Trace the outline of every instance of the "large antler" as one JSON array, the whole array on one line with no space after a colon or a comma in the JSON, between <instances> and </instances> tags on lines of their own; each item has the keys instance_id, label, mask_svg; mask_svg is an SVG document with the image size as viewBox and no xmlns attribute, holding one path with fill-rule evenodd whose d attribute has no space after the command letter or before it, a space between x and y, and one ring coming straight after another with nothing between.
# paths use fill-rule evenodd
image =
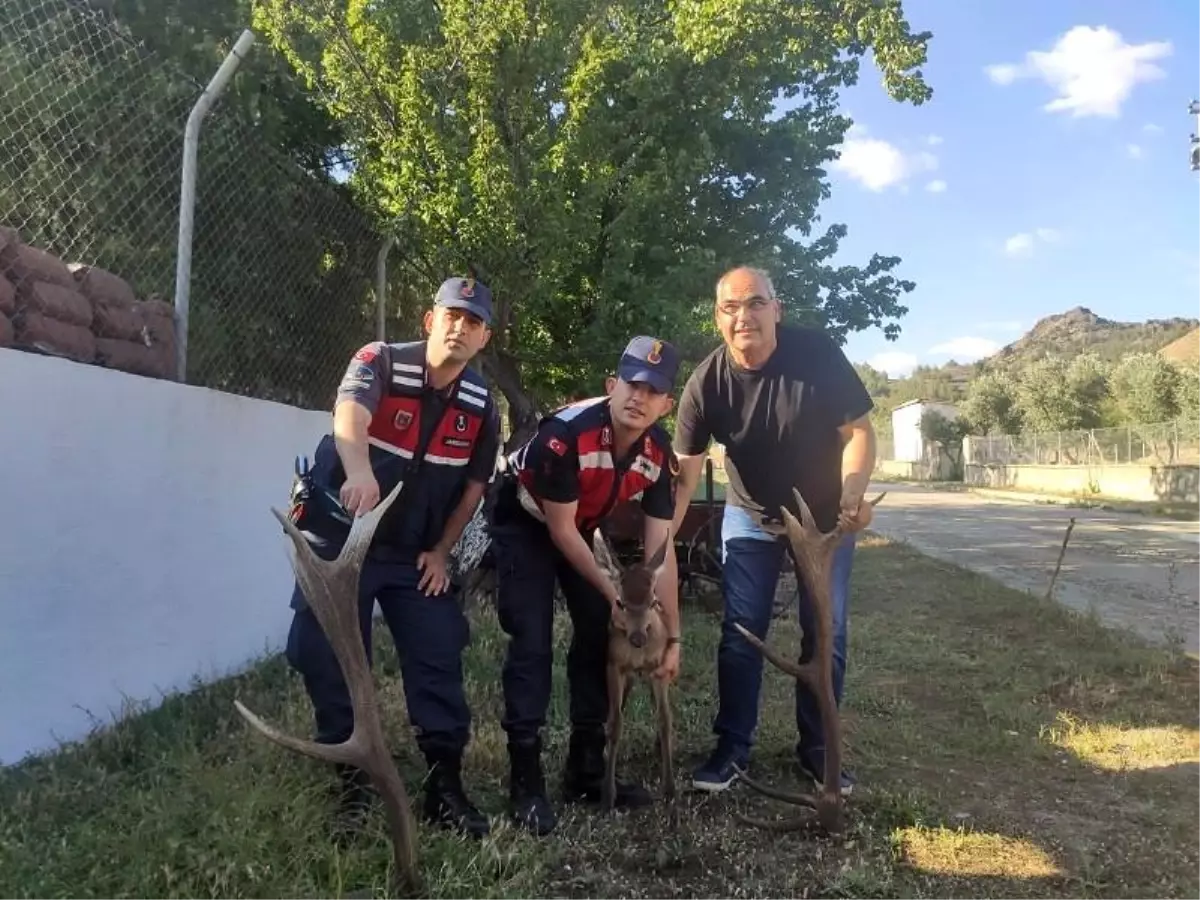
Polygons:
<instances>
[{"instance_id":1,"label":"large antler","mask_svg":"<svg viewBox=\"0 0 1200 900\"><path fill-rule=\"evenodd\" d=\"M415 828L404 783L386 744L377 698L364 646L358 608L359 581L362 565L378 524L403 487L403 481L371 511L354 519L347 539L338 557L332 561L321 560L291 520L277 509L271 509L291 540L289 555L303 594L324 632L341 667L350 696L354 723L351 736L341 744L324 744L285 735L269 725L235 699L236 709L250 724L270 740L299 753L325 761L356 766L366 772L383 800L392 838L395 864L394 878L397 889L409 896L423 895L417 864Z\"/></svg>"},{"instance_id":2,"label":"large antler","mask_svg":"<svg viewBox=\"0 0 1200 900\"><path fill-rule=\"evenodd\" d=\"M734 627L775 666L808 686L817 698L825 739L825 758L821 791L816 795L787 793L758 784L739 768L739 777L752 789L772 798L815 809L821 825L829 832L840 832L842 822L841 779L841 722L833 688L832 671L833 658L832 591L832 563L835 551L846 531L840 523L827 534L820 531L808 506L798 491L793 490L801 517L798 521L785 507L782 514L798 578L802 579L815 610L815 650L811 659L804 664L785 658L738 623ZM739 816L741 820L752 825L779 830L791 830L805 825L805 819L771 823ZM885 491L869 502L873 508L886 495Z\"/></svg>"}]
</instances>

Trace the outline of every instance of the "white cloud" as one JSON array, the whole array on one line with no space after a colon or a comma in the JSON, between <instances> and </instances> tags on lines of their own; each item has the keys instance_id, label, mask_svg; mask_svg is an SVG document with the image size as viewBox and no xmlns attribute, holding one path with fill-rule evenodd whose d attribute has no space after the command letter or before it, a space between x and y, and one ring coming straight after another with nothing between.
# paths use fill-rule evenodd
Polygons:
<instances>
[{"instance_id":1,"label":"white cloud","mask_svg":"<svg viewBox=\"0 0 1200 900\"><path fill-rule=\"evenodd\" d=\"M1039 243L1045 244L1054 243L1060 240L1061 234L1053 228L1039 227L1029 232L1022 232L1011 236L1005 240L1003 247L1005 254L1013 257L1017 257L1030 255Z\"/></svg>"},{"instance_id":2,"label":"white cloud","mask_svg":"<svg viewBox=\"0 0 1200 900\"><path fill-rule=\"evenodd\" d=\"M1142 130L1145 134L1152 135L1162 134L1163 130L1162 126L1153 123L1148 123L1142 126Z\"/></svg>"},{"instance_id":3,"label":"white cloud","mask_svg":"<svg viewBox=\"0 0 1200 900\"><path fill-rule=\"evenodd\" d=\"M1168 41L1127 44L1119 33L1107 27L1075 26L1063 34L1050 51L1029 51L1022 63L1005 63L987 66L984 71L994 83L1005 87L1022 78L1038 78L1054 89L1057 96L1042 107L1045 111L1066 113L1076 118L1090 116L1115 118L1137 84L1165 77L1165 71L1154 62L1171 54L1173 45Z\"/></svg>"},{"instance_id":4,"label":"white cloud","mask_svg":"<svg viewBox=\"0 0 1200 900\"><path fill-rule=\"evenodd\" d=\"M882 139L868 136L867 127L856 124L848 130L840 151L840 158L834 161L830 167L842 173L871 191L878 192L897 186L903 187L905 182L916 175L937 170L938 160L935 155L927 151L906 152L894 144Z\"/></svg>"},{"instance_id":5,"label":"white cloud","mask_svg":"<svg viewBox=\"0 0 1200 900\"><path fill-rule=\"evenodd\" d=\"M928 350L930 355L937 355L946 356L960 363L972 362L995 353L1000 349L1000 345L995 341L986 338L970 336L956 338L938 344Z\"/></svg>"},{"instance_id":6,"label":"white cloud","mask_svg":"<svg viewBox=\"0 0 1200 900\"><path fill-rule=\"evenodd\" d=\"M1032 252L1034 240L1032 235L1028 233L1020 233L1008 238L1005 242L1004 250L1007 255L1014 256L1023 255Z\"/></svg>"},{"instance_id":7,"label":"white cloud","mask_svg":"<svg viewBox=\"0 0 1200 900\"><path fill-rule=\"evenodd\" d=\"M941 193L947 191L947 183L941 179L935 179L926 184L926 190L932 193Z\"/></svg>"},{"instance_id":8,"label":"white cloud","mask_svg":"<svg viewBox=\"0 0 1200 900\"><path fill-rule=\"evenodd\" d=\"M1012 64L996 64L985 67L985 71L989 78L996 84L1003 86L1013 83L1020 75L1020 67Z\"/></svg>"},{"instance_id":9,"label":"white cloud","mask_svg":"<svg viewBox=\"0 0 1200 900\"><path fill-rule=\"evenodd\" d=\"M1129 157L1133 159L1141 159L1144 155L1144 151L1143 147L1135 143L1131 143L1127 145L1126 150Z\"/></svg>"},{"instance_id":10,"label":"white cloud","mask_svg":"<svg viewBox=\"0 0 1200 900\"><path fill-rule=\"evenodd\" d=\"M935 134L931 134L926 137L926 143L930 146L937 146L942 144L944 140L940 135Z\"/></svg>"},{"instance_id":11,"label":"white cloud","mask_svg":"<svg viewBox=\"0 0 1200 900\"><path fill-rule=\"evenodd\" d=\"M918 357L912 354L899 351L885 351L872 356L866 363L875 370L887 373L889 377L896 378L905 376L911 373L918 363Z\"/></svg>"}]
</instances>

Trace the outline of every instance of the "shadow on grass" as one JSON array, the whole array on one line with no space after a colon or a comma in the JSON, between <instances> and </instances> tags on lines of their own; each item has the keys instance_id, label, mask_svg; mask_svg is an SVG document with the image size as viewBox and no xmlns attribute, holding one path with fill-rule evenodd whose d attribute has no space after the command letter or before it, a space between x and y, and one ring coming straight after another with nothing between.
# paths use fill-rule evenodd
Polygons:
<instances>
[{"instance_id":1,"label":"shadow on grass","mask_svg":"<svg viewBox=\"0 0 1200 900\"><path fill-rule=\"evenodd\" d=\"M892 544L864 539L854 575L846 709L848 761L860 778L845 835L763 833L736 823L734 809L770 817L784 810L740 787L714 798L685 791L690 769L710 748L719 617L688 610L684 670L674 693L684 816L678 832L669 831L658 808L604 817L589 809L566 808L558 832L540 841L503 826L507 770L498 669L506 643L490 608L473 610L473 640L464 663L476 728L466 763L467 788L498 825L493 837L476 846L423 828L420 847L427 881L434 896L1197 896L1197 673L1195 664L995 582ZM308 735L312 716L299 681L280 658L270 658L242 676L197 689L76 745L0 773L0 895L383 896L392 862L380 815L357 843L343 850L327 839L329 771L252 735L231 706L234 697L293 734ZM766 670L754 773L771 784L794 786L792 685L783 675ZM376 665L388 727L412 792L424 774L408 732L395 654L380 628ZM658 790L653 720L643 687L631 697L620 771ZM561 615L545 764L555 798L565 746L567 710L562 658L570 627ZM793 612L773 625L772 641L782 647L799 647Z\"/></svg>"}]
</instances>

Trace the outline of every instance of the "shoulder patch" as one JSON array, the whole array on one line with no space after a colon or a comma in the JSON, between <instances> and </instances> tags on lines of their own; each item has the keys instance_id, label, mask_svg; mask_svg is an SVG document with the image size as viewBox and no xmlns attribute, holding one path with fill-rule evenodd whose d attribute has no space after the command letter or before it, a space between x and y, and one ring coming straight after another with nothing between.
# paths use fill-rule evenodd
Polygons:
<instances>
[{"instance_id":1,"label":"shoulder patch","mask_svg":"<svg viewBox=\"0 0 1200 900\"><path fill-rule=\"evenodd\" d=\"M564 456L568 448L565 442L556 437L551 437L547 443L547 447L558 456Z\"/></svg>"}]
</instances>

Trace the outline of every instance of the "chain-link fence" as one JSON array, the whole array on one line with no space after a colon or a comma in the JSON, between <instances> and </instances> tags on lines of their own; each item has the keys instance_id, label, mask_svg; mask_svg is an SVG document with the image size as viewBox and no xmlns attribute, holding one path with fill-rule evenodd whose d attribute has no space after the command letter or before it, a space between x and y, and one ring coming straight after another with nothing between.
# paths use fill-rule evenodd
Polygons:
<instances>
[{"instance_id":1,"label":"chain-link fence","mask_svg":"<svg viewBox=\"0 0 1200 900\"><path fill-rule=\"evenodd\" d=\"M136 42L110 16L76 0L5 0L0 5L0 225L15 229L24 245L49 252L63 262L97 266L120 277L141 301L155 296L173 303L183 135L189 112L205 86ZM189 309L187 382L310 408L326 408L353 349L375 336L374 273L382 239L342 187L306 172L269 144L238 111L218 100L200 130ZM104 364L103 353L90 360L83 349L72 358ZM17 298L17 345L21 346L21 307ZM259 43L251 53L272 52Z\"/></svg>"},{"instance_id":2,"label":"chain-link fence","mask_svg":"<svg viewBox=\"0 0 1200 900\"><path fill-rule=\"evenodd\" d=\"M1200 428L1196 421L1181 420L1172 422L1055 433L983 436L971 436L964 444L964 461L969 464L990 465L1101 465L1124 464L1161 465L1200 463Z\"/></svg>"}]
</instances>

